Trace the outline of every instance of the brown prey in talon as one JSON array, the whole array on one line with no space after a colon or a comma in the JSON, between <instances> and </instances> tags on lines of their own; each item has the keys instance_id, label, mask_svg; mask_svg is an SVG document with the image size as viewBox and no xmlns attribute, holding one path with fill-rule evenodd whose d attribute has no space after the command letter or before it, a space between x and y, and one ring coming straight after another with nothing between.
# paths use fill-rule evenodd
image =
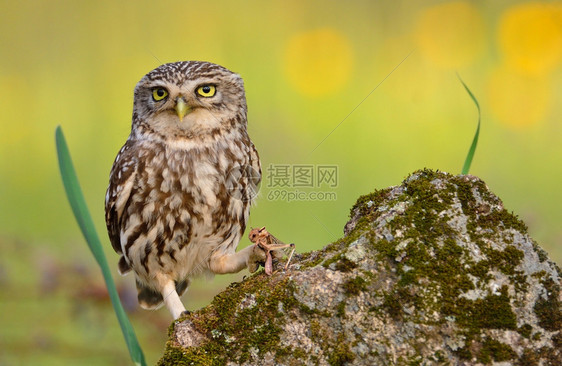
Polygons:
<instances>
[{"instance_id":1,"label":"brown prey in talon","mask_svg":"<svg viewBox=\"0 0 562 366\"><path fill-rule=\"evenodd\" d=\"M266 260L264 266L266 275L272 275L273 271L273 257L275 252L287 248L291 248L287 261L284 267L284 271L288 268L295 249L295 244L285 244L267 231L265 227L260 228L251 229L249 236L250 241L265 251L266 255ZM275 258L280 258L283 256L276 255Z\"/></svg>"}]
</instances>

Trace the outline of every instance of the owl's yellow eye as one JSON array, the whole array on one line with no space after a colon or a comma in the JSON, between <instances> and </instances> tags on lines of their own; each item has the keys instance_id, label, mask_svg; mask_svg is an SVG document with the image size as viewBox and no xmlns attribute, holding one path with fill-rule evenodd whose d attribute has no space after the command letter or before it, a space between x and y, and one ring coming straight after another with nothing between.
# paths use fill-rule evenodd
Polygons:
<instances>
[{"instance_id":1,"label":"owl's yellow eye","mask_svg":"<svg viewBox=\"0 0 562 366\"><path fill-rule=\"evenodd\" d=\"M155 88L154 90L153 88L152 96L155 102L156 101L160 101L167 97L168 95L168 93L166 89L162 88Z\"/></svg>"},{"instance_id":2,"label":"owl's yellow eye","mask_svg":"<svg viewBox=\"0 0 562 366\"><path fill-rule=\"evenodd\" d=\"M197 92L200 96L207 97L211 97L215 95L216 91L216 90L215 86L211 85L202 85L204 86L200 86L197 90Z\"/></svg>"}]
</instances>

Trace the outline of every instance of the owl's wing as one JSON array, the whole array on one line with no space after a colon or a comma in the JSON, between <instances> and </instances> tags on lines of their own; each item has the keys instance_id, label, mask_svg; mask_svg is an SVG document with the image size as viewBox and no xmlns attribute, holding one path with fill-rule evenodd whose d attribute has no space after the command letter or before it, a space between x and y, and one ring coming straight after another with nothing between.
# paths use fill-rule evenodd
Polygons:
<instances>
[{"instance_id":1,"label":"owl's wing","mask_svg":"<svg viewBox=\"0 0 562 366\"><path fill-rule=\"evenodd\" d=\"M251 176L252 182L256 188L258 188L257 187L261 181L262 176L260 159L257 150L252 142L250 142L250 166L251 166L253 170L253 174Z\"/></svg>"},{"instance_id":2,"label":"owl's wing","mask_svg":"<svg viewBox=\"0 0 562 366\"><path fill-rule=\"evenodd\" d=\"M134 148L132 140L128 140L118 154L114 162L110 175L110 180L105 199L105 212L106 224L110 240L113 248L117 253L122 254L122 248L120 240L120 222L123 212L127 205L136 179L138 163L136 156L133 154Z\"/></svg>"}]
</instances>

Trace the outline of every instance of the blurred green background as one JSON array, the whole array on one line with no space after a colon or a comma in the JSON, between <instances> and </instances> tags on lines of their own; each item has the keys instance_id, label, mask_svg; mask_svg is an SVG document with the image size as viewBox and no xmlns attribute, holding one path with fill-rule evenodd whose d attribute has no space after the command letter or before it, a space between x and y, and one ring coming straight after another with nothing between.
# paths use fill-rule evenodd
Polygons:
<instances>
[{"instance_id":1,"label":"blurred green background","mask_svg":"<svg viewBox=\"0 0 562 366\"><path fill-rule=\"evenodd\" d=\"M62 124L90 209L106 246L108 258L116 270L117 255L109 248L103 216L104 195L114 157L130 132L133 89L138 79L161 63L183 60L209 60L241 74L245 81L249 111L249 132L262 157L264 178L259 199L251 214L250 226L265 226L280 239L296 243L299 251L318 249L341 236L350 208L359 195L398 183L412 171L426 167L459 174L476 126L477 111L454 73L458 72L479 100L482 110L481 138L470 173L481 177L506 205L526 221L532 235L554 260L562 264L562 194L559 188L562 172L562 2L474 1L307 1L240 2L222 1L99 1L90 3L74 1L1 1L0 23L0 365L129 364L128 355L97 267L83 240L65 198L56 163L53 128ZM155 312L137 310L133 276L123 277L114 276L150 364L156 362L163 350L170 318L165 308ZM299 187L291 175L287 187L274 187L282 167L337 166L337 186ZM183 300L191 310L208 304L214 294L244 274L196 280ZM294 200L275 199L280 188L287 193L335 193L337 199Z\"/></svg>"}]
</instances>

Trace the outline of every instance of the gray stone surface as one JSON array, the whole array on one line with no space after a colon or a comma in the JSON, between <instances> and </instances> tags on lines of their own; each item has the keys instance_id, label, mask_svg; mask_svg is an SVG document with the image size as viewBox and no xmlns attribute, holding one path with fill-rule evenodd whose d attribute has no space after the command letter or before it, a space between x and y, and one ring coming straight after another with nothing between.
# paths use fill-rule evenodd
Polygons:
<instances>
[{"instance_id":1,"label":"gray stone surface","mask_svg":"<svg viewBox=\"0 0 562 366\"><path fill-rule=\"evenodd\" d=\"M516 365L562 365L562 299L560 270L528 235L524 224L504 208L502 202L477 178L424 170L413 173L400 186L392 187L361 197L352 210L343 238L319 251L299 255L287 272L280 271L269 277L262 272L230 287L215 298L212 304L177 321L172 325L166 351L160 365Z\"/></svg>"}]
</instances>

